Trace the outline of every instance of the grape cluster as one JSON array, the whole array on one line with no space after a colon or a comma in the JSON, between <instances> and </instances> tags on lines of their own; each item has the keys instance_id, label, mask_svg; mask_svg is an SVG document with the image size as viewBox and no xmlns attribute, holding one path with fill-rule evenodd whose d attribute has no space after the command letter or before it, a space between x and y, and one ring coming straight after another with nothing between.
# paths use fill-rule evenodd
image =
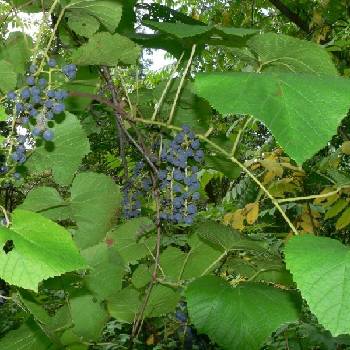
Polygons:
<instances>
[{"instance_id":1,"label":"grape cluster","mask_svg":"<svg viewBox=\"0 0 350 350\"><path fill-rule=\"evenodd\" d=\"M139 160L133 168L132 175L128 181L124 184L123 189L123 211L124 217L128 219L138 217L141 213L141 199L151 190L152 186L152 182L150 177L145 172L145 163Z\"/></svg>"},{"instance_id":2,"label":"grape cluster","mask_svg":"<svg viewBox=\"0 0 350 350\"><path fill-rule=\"evenodd\" d=\"M47 69L38 73L38 67L35 63L31 63L24 78L25 83L23 87L16 91L9 91L7 94L7 108L9 112L16 120L16 125L20 125L29 131L33 137L39 137L48 142L54 140L54 133L52 129L53 123L56 116L65 111L65 105L64 101L68 96L68 92L60 88L60 84L53 80L53 74L61 73L69 80L74 79L78 70L74 64L64 65L61 69L54 58L50 58L47 63ZM16 172L13 173L11 168L21 165L26 161L26 148L25 143L28 138L24 135L19 135L17 138L13 137L7 141L10 148L10 158L1 164L0 171L0 176L11 172L14 180L19 180L22 176Z\"/></svg>"},{"instance_id":3,"label":"grape cluster","mask_svg":"<svg viewBox=\"0 0 350 350\"><path fill-rule=\"evenodd\" d=\"M197 164L204 160L204 152L200 148L200 141L186 124L179 133L173 139L168 146L164 145L161 152L161 161L166 166L158 171L158 178L160 182L160 188L162 191L162 210L160 214L161 219L169 222L181 224L192 224L197 212L197 203L200 198L199 190L200 186L197 174L199 170Z\"/></svg>"},{"instance_id":4,"label":"grape cluster","mask_svg":"<svg viewBox=\"0 0 350 350\"><path fill-rule=\"evenodd\" d=\"M57 61L52 58L47 61L48 71L44 71L38 76L35 75L38 69L37 65L33 63L29 66L28 73L25 80L27 84L19 91L8 91L7 98L13 105L15 115L20 119L23 126L28 129L31 129L31 134L35 137L41 137L46 141L52 141L54 138L54 133L49 127L49 121L54 120L55 116L65 111L64 101L68 96L67 91L58 88L54 88L51 82L51 74L54 72L61 72L69 79L74 79L76 75L76 66L72 64L63 66L62 69L57 68ZM47 78L49 75L49 81Z\"/></svg>"}]
</instances>

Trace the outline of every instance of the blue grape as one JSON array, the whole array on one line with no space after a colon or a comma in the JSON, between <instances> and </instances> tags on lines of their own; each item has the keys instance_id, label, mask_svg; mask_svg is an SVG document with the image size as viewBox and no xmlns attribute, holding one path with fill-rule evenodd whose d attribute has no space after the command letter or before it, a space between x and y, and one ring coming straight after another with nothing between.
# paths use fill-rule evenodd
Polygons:
<instances>
[{"instance_id":1,"label":"blue grape","mask_svg":"<svg viewBox=\"0 0 350 350\"><path fill-rule=\"evenodd\" d=\"M43 134L43 139L47 141L52 141L54 138L54 134L52 130L45 130Z\"/></svg>"},{"instance_id":2,"label":"blue grape","mask_svg":"<svg viewBox=\"0 0 350 350\"><path fill-rule=\"evenodd\" d=\"M197 207L193 204L189 204L187 208L188 213L191 214L195 214L197 211Z\"/></svg>"},{"instance_id":3,"label":"blue grape","mask_svg":"<svg viewBox=\"0 0 350 350\"><path fill-rule=\"evenodd\" d=\"M20 173L16 172L13 174L13 178L16 180L20 180L22 176L21 175Z\"/></svg>"},{"instance_id":4,"label":"blue grape","mask_svg":"<svg viewBox=\"0 0 350 350\"><path fill-rule=\"evenodd\" d=\"M46 108L51 109L53 106L53 101L51 100L46 100L44 104Z\"/></svg>"},{"instance_id":5,"label":"blue grape","mask_svg":"<svg viewBox=\"0 0 350 350\"><path fill-rule=\"evenodd\" d=\"M24 105L21 103L16 103L15 107L17 115L18 113L19 115L19 113L24 111Z\"/></svg>"},{"instance_id":6,"label":"blue grape","mask_svg":"<svg viewBox=\"0 0 350 350\"><path fill-rule=\"evenodd\" d=\"M38 82L39 86L43 88L46 87L47 83L47 80L43 78L40 78Z\"/></svg>"},{"instance_id":7,"label":"blue grape","mask_svg":"<svg viewBox=\"0 0 350 350\"><path fill-rule=\"evenodd\" d=\"M25 125L29 123L29 118L27 117L22 117L22 124L23 124Z\"/></svg>"},{"instance_id":8,"label":"blue grape","mask_svg":"<svg viewBox=\"0 0 350 350\"><path fill-rule=\"evenodd\" d=\"M29 72L32 74L34 74L37 70L38 68L36 64L32 63L29 68Z\"/></svg>"},{"instance_id":9,"label":"blue grape","mask_svg":"<svg viewBox=\"0 0 350 350\"><path fill-rule=\"evenodd\" d=\"M17 96L15 92L14 91L10 91L9 93L8 91L7 98L12 101L13 100L15 100Z\"/></svg>"},{"instance_id":10,"label":"blue grape","mask_svg":"<svg viewBox=\"0 0 350 350\"><path fill-rule=\"evenodd\" d=\"M32 131L32 135L35 137L39 136L41 133L41 129L37 127L34 127Z\"/></svg>"},{"instance_id":11,"label":"blue grape","mask_svg":"<svg viewBox=\"0 0 350 350\"><path fill-rule=\"evenodd\" d=\"M46 97L53 98L55 97L55 91L53 90L48 90L46 94L48 96Z\"/></svg>"},{"instance_id":12,"label":"blue grape","mask_svg":"<svg viewBox=\"0 0 350 350\"><path fill-rule=\"evenodd\" d=\"M52 110L54 114L58 114L62 113L65 109L65 105L61 103L54 105L52 109Z\"/></svg>"},{"instance_id":13,"label":"blue grape","mask_svg":"<svg viewBox=\"0 0 350 350\"><path fill-rule=\"evenodd\" d=\"M196 201L200 199L200 193L198 192L194 192L192 195L192 199Z\"/></svg>"},{"instance_id":14,"label":"blue grape","mask_svg":"<svg viewBox=\"0 0 350 350\"><path fill-rule=\"evenodd\" d=\"M30 90L28 88L24 88L21 92L21 98L24 100L26 100L30 98Z\"/></svg>"},{"instance_id":15,"label":"blue grape","mask_svg":"<svg viewBox=\"0 0 350 350\"><path fill-rule=\"evenodd\" d=\"M161 180L165 180L167 177L167 171L164 170L160 170L158 173L158 178Z\"/></svg>"},{"instance_id":16,"label":"blue grape","mask_svg":"<svg viewBox=\"0 0 350 350\"><path fill-rule=\"evenodd\" d=\"M28 78L27 76L26 82L27 80L27 84L31 86L35 85L35 78L33 76L29 76Z\"/></svg>"},{"instance_id":17,"label":"blue grape","mask_svg":"<svg viewBox=\"0 0 350 350\"><path fill-rule=\"evenodd\" d=\"M173 173L173 177L176 181L180 181L184 179L184 175L186 175L179 169L175 169Z\"/></svg>"},{"instance_id":18,"label":"blue grape","mask_svg":"<svg viewBox=\"0 0 350 350\"><path fill-rule=\"evenodd\" d=\"M9 169L8 166L4 165L0 167L0 174L6 174L7 173Z\"/></svg>"},{"instance_id":19,"label":"blue grape","mask_svg":"<svg viewBox=\"0 0 350 350\"><path fill-rule=\"evenodd\" d=\"M54 118L54 114L50 111L49 110L46 114L46 118L49 120L55 119Z\"/></svg>"},{"instance_id":20,"label":"blue grape","mask_svg":"<svg viewBox=\"0 0 350 350\"><path fill-rule=\"evenodd\" d=\"M38 115L38 111L37 110L33 108L34 109L31 109L29 113L31 115L29 116L36 117Z\"/></svg>"},{"instance_id":21,"label":"blue grape","mask_svg":"<svg viewBox=\"0 0 350 350\"><path fill-rule=\"evenodd\" d=\"M54 58L50 58L48 61L48 65L50 68L54 68L57 64L57 62Z\"/></svg>"}]
</instances>

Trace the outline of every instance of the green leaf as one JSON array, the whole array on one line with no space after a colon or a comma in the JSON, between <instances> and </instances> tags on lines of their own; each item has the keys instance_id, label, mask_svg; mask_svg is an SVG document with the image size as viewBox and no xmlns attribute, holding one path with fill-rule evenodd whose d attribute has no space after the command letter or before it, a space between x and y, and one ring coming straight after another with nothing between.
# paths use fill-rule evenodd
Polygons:
<instances>
[{"instance_id":1,"label":"green leaf","mask_svg":"<svg viewBox=\"0 0 350 350\"><path fill-rule=\"evenodd\" d=\"M122 280L124 273L124 263L114 247L110 247L104 242L86 249L82 251L82 255L86 260L91 270L85 278L85 282L88 289L98 297L103 300L108 298L113 293L122 289Z\"/></svg>"},{"instance_id":2,"label":"green leaf","mask_svg":"<svg viewBox=\"0 0 350 350\"><path fill-rule=\"evenodd\" d=\"M223 157L217 155L213 156L209 155L205 155L205 165L209 168L219 171L227 177L232 180L236 179L240 176L241 172L241 168L234 164L229 160Z\"/></svg>"},{"instance_id":3,"label":"green leaf","mask_svg":"<svg viewBox=\"0 0 350 350\"><path fill-rule=\"evenodd\" d=\"M74 31L77 34L81 36L89 38L90 37L96 33L99 28L99 23L97 19L89 15L79 14L70 14L68 18L68 22L67 23L70 29Z\"/></svg>"},{"instance_id":4,"label":"green leaf","mask_svg":"<svg viewBox=\"0 0 350 350\"><path fill-rule=\"evenodd\" d=\"M234 249L252 250L265 251L263 245L259 242L246 239L242 238L241 234L237 231L230 228L222 224L217 223L213 221L207 221L200 224L196 227L196 232L200 238L207 241L211 243L222 250L227 251Z\"/></svg>"},{"instance_id":5,"label":"green leaf","mask_svg":"<svg viewBox=\"0 0 350 350\"><path fill-rule=\"evenodd\" d=\"M122 13L122 4L117 1L93 0L75 0L69 5L69 9L73 10L80 15L86 16L86 14L93 16L110 32L114 32L118 25L121 19Z\"/></svg>"},{"instance_id":6,"label":"green leaf","mask_svg":"<svg viewBox=\"0 0 350 350\"><path fill-rule=\"evenodd\" d=\"M187 254L178 248L169 246L161 253L160 258L160 263L161 271L164 272L164 278L175 281L179 281L182 272L186 263L186 258Z\"/></svg>"},{"instance_id":7,"label":"green leaf","mask_svg":"<svg viewBox=\"0 0 350 350\"><path fill-rule=\"evenodd\" d=\"M0 121L6 121L8 118L8 116L6 112L4 107L2 106L0 106Z\"/></svg>"},{"instance_id":8,"label":"green leaf","mask_svg":"<svg viewBox=\"0 0 350 350\"><path fill-rule=\"evenodd\" d=\"M78 228L75 234L74 239L80 248L86 248L94 245L100 242L105 236L107 232L112 226L116 211L120 204L120 194L119 187L114 182L111 177L101 174L88 172L77 175L73 182L71 189L71 209L73 217L77 224Z\"/></svg>"},{"instance_id":9,"label":"green leaf","mask_svg":"<svg viewBox=\"0 0 350 350\"><path fill-rule=\"evenodd\" d=\"M66 112L66 119L61 123L56 125L54 129L55 137L54 141L52 145L43 144L37 147L37 148L25 164L31 172L42 172L46 170L52 169L54 180L59 184L63 186L68 186L71 182L75 173L78 169L84 156L90 152L90 148L88 140L84 131L77 118L72 114Z\"/></svg>"},{"instance_id":10,"label":"green leaf","mask_svg":"<svg viewBox=\"0 0 350 350\"><path fill-rule=\"evenodd\" d=\"M199 239L197 235L192 235L189 239L189 244L191 247L185 262L185 266L181 275L179 279L188 279L200 276L205 273L210 272L220 260L220 257L223 257L223 253L222 250L210 245L203 240Z\"/></svg>"},{"instance_id":11,"label":"green leaf","mask_svg":"<svg viewBox=\"0 0 350 350\"><path fill-rule=\"evenodd\" d=\"M29 320L23 324L17 329L9 332L0 340L0 346L1 350L48 350L52 344L52 343L41 329L33 320Z\"/></svg>"},{"instance_id":12,"label":"green leaf","mask_svg":"<svg viewBox=\"0 0 350 350\"><path fill-rule=\"evenodd\" d=\"M309 41L302 40L281 34L269 33L253 36L248 42L247 45L257 58L261 70L268 72L281 72L304 73L310 73L318 75L324 74L327 75L338 75L337 69L333 63L331 57L327 51L319 45Z\"/></svg>"},{"instance_id":13,"label":"green leaf","mask_svg":"<svg viewBox=\"0 0 350 350\"><path fill-rule=\"evenodd\" d=\"M172 35L182 39L195 36L204 34L208 32L212 29L212 26L194 25L187 24L179 22L174 23L164 22L159 22L147 20L144 20L143 23L150 27L154 28Z\"/></svg>"},{"instance_id":14,"label":"green leaf","mask_svg":"<svg viewBox=\"0 0 350 350\"><path fill-rule=\"evenodd\" d=\"M72 320L74 324L73 332L80 337L81 337L86 341L94 341L98 340L100 336L105 325L109 318L108 314L99 301L95 299L92 295L84 294L70 299L70 305Z\"/></svg>"},{"instance_id":15,"label":"green leaf","mask_svg":"<svg viewBox=\"0 0 350 350\"><path fill-rule=\"evenodd\" d=\"M142 288L148 284L152 279L152 271L150 267L144 264L139 264L133 273L131 281L134 286L138 289Z\"/></svg>"},{"instance_id":16,"label":"green leaf","mask_svg":"<svg viewBox=\"0 0 350 350\"><path fill-rule=\"evenodd\" d=\"M271 333L284 324L297 321L299 312L296 302L291 293L263 284L248 283L240 284L234 288L222 279L215 276L207 276L196 280L189 285L186 294L189 316L199 332L207 334L213 340L225 349L256 350L260 349Z\"/></svg>"},{"instance_id":17,"label":"green leaf","mask_svg":"<svg viewBox=\"0 0 350 350\"><path fill-rule=\"evenodd\" d=\"M127 287L109 297L107 303L108 310L111 316L115 318L120 322L131 323L133 322L141 304L138 291L131 287Z\"/></svg>"},{"instance_id":18,"label":"green leaf","mask_svg":"<svg viewBox=\"0 0 350 350\"><path fill-rule=\"evenodd\" d=\"M91 37L88 43L84 44L73 53L72 58L73 62L80 65L99 65L116 66L120 61L125 64L135 64L141 52L140 47L129 39L118 34L111 35L110 33L104 32L100 32Z\"/></svg>"},{"instance_id":19,"label":"green leaf","mask_svg":"<svg viewBox=\"0 0 350 350\"><path fill-rule=\"evenodd\" d=\"M154 223L149 218L141 217L130 220L114 229L107 234L106 241L111 244L115 244L116 248L124 261L128 263L137 261L151 254L155 246L156 239L153 235L149 238L145 238L145 235L155 229Z\"/></svg>"},{"instance_id":20,"label":"green leaf","mask_svg":"<svg viewBox=\"0 0 350 350\"><path fill-rule=\"evenodd\" d=\"M15 88L16 87L17 79L17 75L13 68L12 64L4 60L0 60L0 90L5 93Z\"/></svg>"},{"instance_id":21,"label":"green leaf","mask_svg":"<svg viewBox=\"0 0 350 350\"><path fill-rule=\"evenodd\" d=\"M72 271L86 267L85 261L80 255L71 238L71 234L62 227L42 216L36 213L18 209L14 211L12 218L12 225L9 229L4 227L0 227L0 243L2 247L9 241L13 241L13 249L6 254L4 250L1 250L0 257L0 277L10 284L35 291L38 291L38 283L47 278L60 275L66 272Z\"/></svg>"},{"instance_id":22,"label":"green leaf","mask_svg":"<svg viewBox=\"0 0 350 350\"><path fill-rule=\"evenodd\" d=\"M145 317L159 317L174 311L179 301L180 297L180 293L167 286L162 285L158 284L153 287L150 297L145 310Z\"/></svg>"},{"instance_id":23,"label":"green leaf","mask_svg":"<svg viewBox=\"0 0 350 350\"><path fill-rule=\"evenodd\" d=\"M320 323L331 332L333 336L350 333L350 315L348 311L350 307L350 294L347 292L350 287L350 250L345 246L336 240L324 237L318 237L311 235L304 235L291 238L288 242L285 249L285 258L287 268L291 271L293 278L301 292L302 296L307 302L312 313L314 313Z\"/></svg>"},{"instance_id":24,"label":"green leaf","mask_svg":"<svg viewBox=\"0 0 350 350\"><path fill-rule=\"evenodd\" d=\"M333 204L331 208L328 209L325 215L325 219L333 218L334 217L344 210L348 205L348 202L344 199L340 198Z\"/></svg>"},{"instance_id":25,"label":"green leaf","mask_svg":"<svg viewBox=\"0 0 350 350\"><path fill-rule=\"evenodd\" d=\"M13 69L16 73L24 74L25 72L32 53L33 43L32 38L28 35L21 32L14 32L10 33L7 39L4 44L4 46L0 48L0 58L10 63Z\"/></svg>"},{"instance_id":26,"label":"green leaf","mask_svg":"<svg viewBox=\"0 0 350 350\"><path fill-rule=\"evenodd\" d=\"M24 201L18 208L37 212L46 217L50 219L59 221L68 219L71 213L68 206L69 204L62 199L57 190L51 187L38 187L31 190L27 195Z\"/></svg>"},{"instance_id":27,"label":"green leaf","mask_svg":"<svg viewBox=\"0 0 350 350\"><path fill-rule=\"evenodd\" d=\"M335 133L340 122L346 116L350 103L350 84L347 79L329 76L319 76L308 74L276 73L213 73L214 74L199 74L194 84L198 95L207 99L214 108L224 115L233 113L244 114L250 114L266 124L273 134L278 142L288 154L300 164L311 157L318 151L323 148Z\"/></svg>"}]
</instances>

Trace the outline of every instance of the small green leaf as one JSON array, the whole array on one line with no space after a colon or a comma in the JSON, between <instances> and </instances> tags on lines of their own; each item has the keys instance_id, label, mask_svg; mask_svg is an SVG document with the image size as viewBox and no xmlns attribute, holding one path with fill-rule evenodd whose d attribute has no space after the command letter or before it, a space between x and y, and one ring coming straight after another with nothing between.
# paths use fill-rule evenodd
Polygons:
<instances>
[{"instance_id":1,"label":"small green leaf","mask_svg":"<svg viewBox=\"0 0 350 350\"><path fill-rule=\"evenodd\" d=\"M93 16L109 31L113 33L118 25L121 19L122 13L122 5L119 1L93 0L74 0L69 4L69 9L81 15L86 16L86 14Z\"/></svg>"},{"instance_id":2,"label":"small green leaf","mask_svg":"<svg viewBox=\"0 0 350 350\"><path fill-rule=\"evenodd\" d=\"M174 311L179 301L180 297L180 293L171 288L170 287L158 284L153 287L150 297L145 310L145 317L159 317Z\"/></svg>"},{"instance_id":3,"label":"small green leaf","mask_svg":"<svg viewBox=\"0 0 350 350\"><path fill-rule=\"evenodd\" d=\"M105 325L109 318L109 315L99 301L95 299L92 295L86 294L74 297L69 301L71 312L72 320L74 325L73 332L80 337L82 337L86 341L96 341L100 336Z\"/></svg>"},{"instance_id":4,"label":"small green leaf","mask_svg":"<svg viewBox=\"0 0 350 350\"><path fill-rule=\"evenodd\" d=\"M71 182L75 173L78 169L84 156L90 152L89 142L84 131L78 120L74 115L67 112L65 120L61 123L56 125L54 129L55 137L53 144L47 145L43 144L38 146L26 163L26 165L31 172L41 172L52 169L54 180L59 184L63 186L68 186Z\"/></svg>"},{"instance_id":5,"label":"small green leaf","mask_svg":"<svg viewBox=\"0 0 350 350\"><path fill-rule=\"evenodd\" d=\"M295 299L291 293L264 284L248 283L240 284L234 288L221 278L214 276L206 276L196 280L189 285L186 294L189 316L199 332L207 334L215 342L227 350L259 350L274 330L287 323L297 322L299 317L299 309Z\"/></svg>"},{"instance_id":6,"label":"small green leaf","mask_svg":"<svg viewBox=\"0 0 350 350\"><path fill-rule=\"evenodd\" d=\"M71 189L71 209L73 217L77 224L78 228L75 234L74 239L80 248L86 248L94 245L100 242L105 236L108 230L111 229L116 212L120 205L120 194L119 187L114 182L111 177L101 174L88 172L77 175L73 182Z\"/></svg>"},{"instance_id":7,"label":"small green leaf","mask_svg":"<svg viewBox=\"0 0 350 350\"><path fill-rule=\"evenodd\" d=\"M21 32L14 32L9 34L8 38L5 42L3 47L0 47L0 60L2 59L10 63L13 69L16 73L24 74L25 72L32 53L33 41L31 37Z\"/></svg>"},{"instance_id":8,"label":"small green leaf","mask_svg":"<svg viewBox=\"0 0 350 350\"><path fill-rule=\"evenodd\" d=\"M56 220L58 221L67 219L70 217L71 213L68 203L63 200L59 194L56 189L49 187L37 187L30 191L27 195L24 201L18 208L37 212L46 217L52 220Z\"/></svg>"},{"instance_id":9,"label":"small green leaf","mask_svg":"<svg viewBox=\"0 0 350 350\"><path fill-rule=\"evenodd\" d=\"M134 286L138 289L142 288L148 284L152 279L152 271L150 267L144 264L139 264L133 273L131 281Z\"/></svg>"},{"instance_id":10,"label":"small green leaf","mask_svg":"<svg viewBox=\"0 0 350 350\"><path fill-rule=\"evenodd\" d=\"M12 64L4 60L0 60L0 90L4 93L14 89L16 87L17 79L17 75L13 68Z\"/></svg>"},{"instance_id":11,"label":"small green leaf","mask_svg":"<svg viewBox=\"0 0 350 350\"><path fill-rule=\"evenodd\" d=\"M148 218L141 217L130 220L114 229L107 234L106 241L111 244L115 244L116 248L124 261L128 263L135 262L151 254L155 246L156 239L153 235L149 238L145 238L145 235L155 229L154 223Z\"/></svg>"},{"instance_id":12,"label":"small green leaf","mask_svg":"<svg viewBox=\"0 0 350 350\"><path fill-rule=\"evenodd\" d=\"M350 334L350 315L348 311L350 308L350 294L346 292L350 289L350 249L339 242L339 241L325 237L318 237L311 235L304 235L291 238L288 242L285 249L285 258L287 268L291 271L293 278L301 292L302 296L307 302L312 313L314 313L320 323L331 332L334 337L343 334Z\"/></svg>"},{"instance_id":13,"label":"small green leaf","mask_svg":"<svg viewBox=\"0 0 350 350\"><path fill-rule=\"evenodd\" d=\"M82 251L82 255L86 260L90 268L89 272L85 278L84 277L86 285L89 290L102 300L106 299L115 292L122 289L122 280L124 273L124 263L114 247L110 247L104 241L95 246L86 249Z\"/></svg>"},{"instance_id":14,"label":"small green leaf","mask_svg":"<svg viewBox=\"0 0 350 350\"><path fill-rule=\"evenodd\" d=\"M210 104L222 114L250 114L266 124L273 134L277 141L288 154L300 164L311 157L318 151L323 148L336 132L339 124L348 111L350 103L350 83L347 79L330 76L319 76L311 74L280 73L223 73L201 74L196 77L195 86L198 95L208 100Z\"/></svg>"},{"instance_id":15,"label":"small green leaf","mask_svg":"<svg viewBox=\"0 0 350 350\"><path fill-rule=\"evenodd\" d=\"M89 15L76 14L72 13L74 14L69 15L67 23L71 30L72 30L77 34L81 36L89 38L90 37L96 33L100 26L98 20L93 17Z\"/></svg>"},{"instance_id":16,"label":"small green leaf","mask_svg":"<svg viewBox=\"0 0 350 350\"><path fill-rule=\"evenodd\" d=\"M71 235L64 228L36 213L18 209L13 213L12 220L12 225L9 229L4 227L0 227L0 244L2 247L12 240L12 249L6 253L2 248L0 251L0 277L10 284L35 291L38 291L38 283L50 277L58 276L67 272L85 268L86 264L84 260L80 255L71 238Z\"/></svg>"},{"instance_id":17,"label":"small green leaf","mask_svg":"<svg viewBox=\"0 0 350 350\"><path fill-rule=\"evenodd\" d=\"M139 292L131 287L127 287L116 293L112 296L108 298L107 303L108 310L111 316L115 318L120 322L131 323L133 322L141 304L139 297Z\"/></svg>"},{"instance_id":18,"label":"small green leaf","mask_svg":"<svg viewBox=\"0 0 350 350\"><path fill-rule=\"evenodd\" d=\"M72 60L75 63L81 65L101 65L116 66L120 61L125 64L135 64L141 52L140 47L129 39L119 34L112 34L105 32L100 32L91 37L88 43L84 44L73 53Z\"/></svg>"}]
</instances>

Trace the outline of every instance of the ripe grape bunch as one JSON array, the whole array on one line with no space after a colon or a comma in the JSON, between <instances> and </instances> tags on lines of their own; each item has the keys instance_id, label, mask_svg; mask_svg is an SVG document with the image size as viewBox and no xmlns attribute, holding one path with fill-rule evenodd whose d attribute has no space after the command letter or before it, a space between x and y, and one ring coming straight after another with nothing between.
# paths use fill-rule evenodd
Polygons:
<instances>
[{"instance_id":1,"label":"ripe grape bunch","mask_svg":"<svg viewBox=\"0 0 350 350\"><path fill-rule=\"evenodd\" d=\"M68 92L60 88L61 82L56 82L57 73L65 76L66 80L72 80L76 77L77 69L74 64L64 65L61 69L54 58L50 58L44 70L38 72L38 67L35 63L31 63L24 78L25 83L23 87L16 91L9 91L7 94L7 103L6 107L10 116L9 122L14 125L27 129L33 137L42 139L49 142L54 140L54 132L52 128L54 124L55 117L65 111L65 105L64 101L68 96ZM25 143L28 138L24 135L16 136L17 128L15 128L12 135L6 141L11 156L1 165L0 172L3 175L12 172L14 179L19 180L20 174L11 170L18 165L22 165L26 160L26 148Z\"/></svg>"},{"instance_id":2,"label":"ripe grape bunch","mask_svg":"<svg viewBox=\"0 0 350 350\"><path fill-rule=\"evenodd\" d=\"M125 218L129 219L137 217L141 214L141 200L149 191L152 187L152 182L147 172L145 172L145 163L139 160L133 168L132 175L128 181L124 184L123 189L123 213Z\"/></svg>"},{"instance_id":3,"label":"ripe grape bunch","mask_svg":"<svg viewBox=\"0 0 350 350\"><path fill-rule=\"evenodd\" d=\"M197 174L199 169L198 164L202 163L204 159L204 153L200 146L200 141L186 124L179 133L173 139L168 146L163 145L161 153L161 160L163 165L163 169L159 170L158 176L162 193L162 210L160 214L161 220L165 220L173 223L182 224L192 224L197 212L197 203L200 198L200 194L198 191L200 187Z\"/></svg>"}]
</instances>

